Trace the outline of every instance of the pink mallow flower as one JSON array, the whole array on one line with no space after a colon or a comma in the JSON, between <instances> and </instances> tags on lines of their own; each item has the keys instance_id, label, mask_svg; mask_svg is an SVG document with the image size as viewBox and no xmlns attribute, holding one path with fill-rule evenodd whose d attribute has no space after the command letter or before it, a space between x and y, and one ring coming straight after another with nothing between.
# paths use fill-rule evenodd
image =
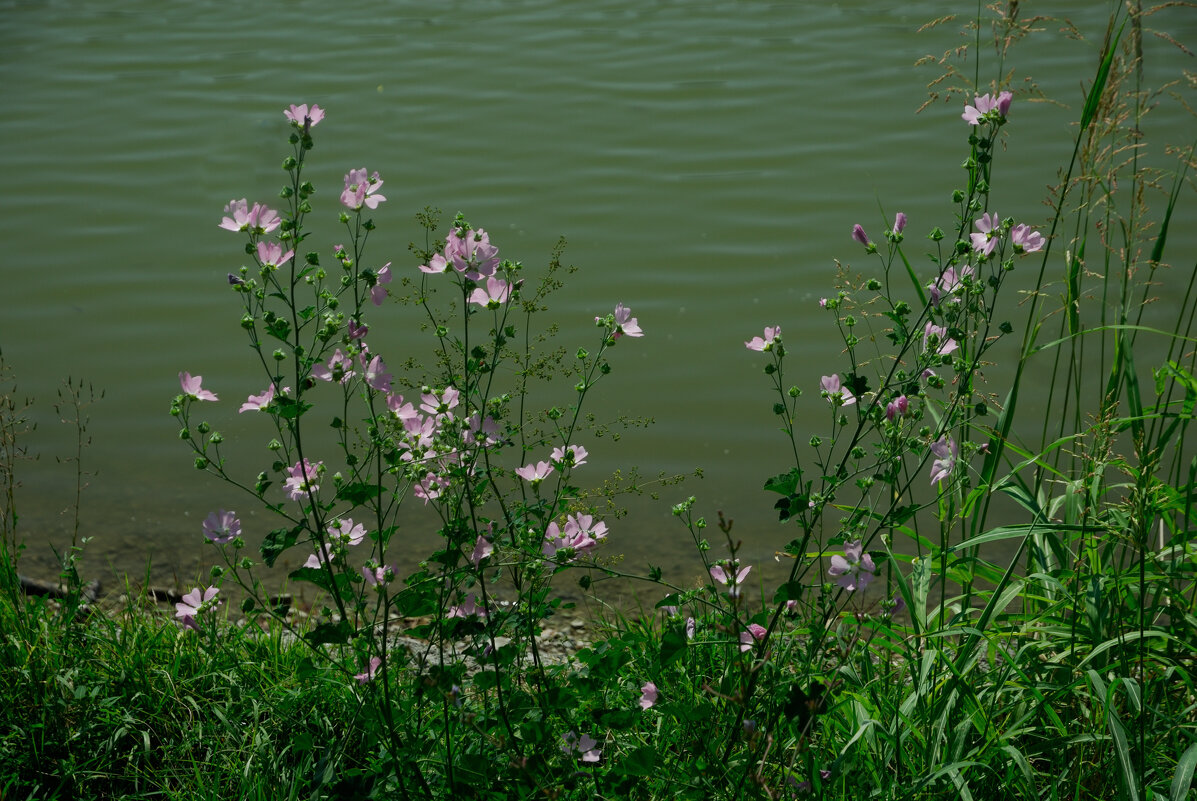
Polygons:
<instances>
[{"instance_id":1,"label":"pink mallow flower","mask_svg":"<svg viewBox=\"0 0 1197 801\"><path fill-rule=\"evenodd\" d=\"M659 697L658 689L654 683L650 681L645 683L640 689L642 694L638 702L641 709L646 710L652 707L657 701Z\"/></svg>"},{"instance_id":2,"label":"pink mallow flower","mask_svg":"<svg viewBox=\"0 0 1197 801\"><path fill-rule=\"evenodd\" d=\"M875 576L876 566L871 556L867 553L862 553L862 543L858 541L853 543L845 543L845 555L836 554L831 556L828 574L833 577L837 577L837 582L840 586L849 591L854 591L859 588L863 590Z\"/></svg>"},{"instance_id":3,"label":"pink mallow flower","mask_svg":"<svg viewBox=\"0 0 1197 801\"><path fill-rule=\"evenodd\" d=\"M484 534L479 534L473 549L469 557L469 561L476 567L480 565L482 560L493 554L494 550L493 543Z\"/></svg>"},{"instance_id":4,"label":"pink mallow flower","mask_svg":"<svg viewBox=\"0 0 1197 801\"><path fill-rule=\"evenodd\" d=\"M277 242L259 241L256 246L256 250L259 262L265 267L272 268L277 268L284 264L293 257L295 251L289 250L284 253L281 245Z\"/></svg>"},{"instance_id":5,"label":"pink mallow flower","mask_svg":"<svg viewBox=\"0 0 1197 801\"><path fill-rule=\"evenodd\" d=\"M219 227L232 231L247 232L259 235L272 232L282 224L278 212L259 203L255 203L252 208L248 206L247 200L243 198L239 200L230 200L224 209L226 215L232 215L223 217Z\"/></svg>"},{"instance_id":6,"label":"pink mallow flower","mask_svg":"<svg viewBox=\"0 0 1197 801\"><path fill-rule=\"evenodd\" d=\"M324 118L325 112L316 104L312 104L310 111L307 104L298 105L292 104L289 110L284 110L285 117L298 127L314 127Z\"/></svg>"},{"instance_id":7,"label":"pink mallow flower","mask_svg":"<svg viewBox=\"0 0 1197 801\"><path fill-rule=\"evenodd\" d=\"M621 336L640 337L644 335L638 324L638 319L630 316L630 309L619 303L615 308L613 316L614 329L612 333L612 339L619 339ZM600 322L601 318L596 317L596 322Z\"/></svg>"},{"instance_id":8,"label":"pink mallow flower","mask_svg":"<svg viewBox=\"0 0 1197 801\"><path fill-rule=\"evenodd\" d=\"M388 565L376 566L372 563L362 567L361 570L366 583L380 591L395 578L395 572L394 568Z\"/></svg>"},{"instance_id":9,"label":"pink mallow flower","mask_svg":"<svg viewBox=\"0 0 1197 801\"><path fill-rule=\"evenodd\" d=\"M384 286L390 283L393 276L390 268L391 262L389 262L376 272L377 283L370 290L371 300L375 306L381 306L387 295L387 291Z\"/></svg>"},{"instance_id":10,"label":"pink mallow flower","mask_svg":"<svg viewBox=\"0 0 1197 801\"><path fill-rule=\"evenodd\" d=\"M377 670L382 665L382 659L376 655L370 659L366 668L363 672L355 675L354 678L359 684L365 684L371 681L374 677Z\"/></svg>"},{"instance_id":11,"label":"pink mallow flower","mask_svg":"<svg viewBox=\"0 0 1197 801\"><path fill-rule=\"evenodd\" d=\"M314 495L319 489L319 485L315 483L323 464L321 461L313 465L305 458L302 463L298 462L294 465L286 468L288 475L284 485L290 499L294 501L302 501L308 499L309 489Z\"/></svg>"},{"instance_id":12,"label":"pink mallow flower","mask_svg":"<svg viewBox=\"0 0 1197 801\"><path fill-rule=\"evenodd\" d=\"M489 277L486 281L486 288L476 287L469 297L469 302L476 304L489 309L497 309L507 302L511 289L511 284L499 278Z\"/></svg>"},{"instance_id":13,"label":"pink mallow flower","mask_svg":"<svg viewBox=\"0 0 1197 801\"><path fill-rule=\"evenodd\" d=\"M740 569L737 561L729 564L717 564L708 569L712 579L728 587L728 594L732 597L738 597L741 585L752 568L751 564Z\"/></svg>"},{"instance_id":14,"label":"pink mallow flower","mask_svg":"<svg viewBox=\"0 0 1197 801\"><path fill-rule=\"evenodd\" d=\"M515 474L536 486L555 470L548 461L541 461L534 464L530 464L515 470Z\"/></svg>"},{"instance_id":15,"label":"pink mallow flower","mask_svg":"<svg viewBox=\"0 0 1197 801\"><path fill-rule=\"evenodd\" d=\"M477 596L471 595L465 602L459 605L454 605L449 607L446 614L448 618L464 618L472 616L484 618L488 615L485 608L477 603Z\"/></svg>"},{"instance_id":16,"label":"pink mallow flower","mask_svg":"<svg viewBox=\"0 0 1197 801\"><path fill-rule=\"evenodd\" d=\"M249 396L239 409L239 413L243 413L247 411L259 411L265 409L273 399L275 394L275 385L271 384L264 392L259 395L253 395Z\"/></svg>"},{"instance_id":17,"label":"pink mallow flower","mask_svg":"<svg viewBox=\"0 0 1197 801\"><path fill-rule=\"evenodd\" d=\"M1001 221L997 213L984 213L974 222L978 232L970 234L973 249L984 257L991 255L999 243L1001 231Z\"/></svg>"},{"instance_id":18,"label":"pink mallow flower","mask_svg":"<svg viewBox=\"0 0 1197 801\"><path fill-rule=\"evenodd\" d=\"M904 395L900 395L886 405L886 418L891 422L899 418L904 418L909 416L909 399Z\"/></svg>"},{"instance_id":19,"label":"pink mallow flower","mask_svg":"<svg viewBox=\"0 0 1197 801\"><path fill-rule=\"evenodd\" d=\"M1012 99L1012 93L1004 91L995 97L988 94L974 97L974 105L966 105L961 117L971 125L978 125L989 117L991 112L996 111L1000 118L1006 118Z\"/></svg>"},{"instance_id":20,"label":"pink mallow flower","mask_svg":"<svg viewBox=\"0 0 1197 801\"><path fill-rule=\"evenodd\" d=\"M767 631L763 626L754 623L748 625L747 630L741 632L739 638L741 652L745 652L750 650L755 642L763 639Z\"/></svg>"},{"instance_id":21,"label":"pink mallow flower","mask_svg":"<svg viewBox=\"0 0 1197 801\"><path fill-rule=\"evenodd\" d=\"M942 326L938 326L928 321L925 325L923 343L924 350L928 348L932 342L933 337L936 344L936 353L941 356L950 354L959 348L958 343L947 335L947 328Z\"/></svg>"},{"instance_id":22,"label":"pink mallow flower","mask_svg":"<svg viewBox=\"0 0 1197 801\"><path fill-rule=\"evenodd\" d=\"M560 748L564 754L571 757L577 755L584 763L593 763L598 762L601 756L601 749L595 748L599 743L585 733L579 737L575 732L571 731L562 736L563 744Z\"/></svg>"},{"instance_id":23,"label":"pink mallow flower","mask_svg":"<svg viewBox=\"0 0 1197 801\"><path fill-rule=\"evenodd\" d=\"M179 372L179 378L183 394L195 400L204 401L218 401L217 394L202 388L202 376L192 376L186 372Z\"/></svg>"},{"instance_id":24,"label":"pink mallow flower","mask_svg":"<svg viewBox=\"0 0 1197 801\"><path fill-rule=\"evenodd\" d=\"M365 368L364 376L367 384L372 388L380 392L389 393L391 388L392 380L392 374L386 371L386 365L379 356L374 356Z\"/></svg>"},{"instance_id":25,"label":"pink mallow flower","mask_svg":"<svg viewBox=\"0 0 1197 801\"><path fill-rule=\"evenodd\" d=\"M958 458L958 447L954 440L946 435L942 435L939 439L929 447L934 458L932 463L930 480L932 484L943 481L954 471Z\"/></svg>"},{"instance_id":26,"label":"pink mallow flower","mask_svg":"<svg viewBox=\"0 0 1197 801\"><path fill-rule=\"evenodd\" d=\"M846 406L856 404L856 397L845 387L843 387L841 379L838 374L833 374L829 376L821 376L821 382L822 394L830 403Z\"/></svg>"},{"instance_id":27,"label":"pink mallow flower","mask_svg":"<svg viewBox=\"0 0 1197 801\"><path fill-rule=\"evenodd\" d=\"M902 212L898 212L895 217L895 220L891 232L895 236L901 233L907 225L907 218L906 214Z\"/></svg>"},{"instance_id":28,"label":"pink mallow flower","mask_svg":"<svg viewBox=\"0 0 1197 801\"><path fill-rule=\"evenodd\" d=\"M222 509L217 512L212 512L203 522L202 527L205 537L217 544L226 544L241 535L241 522L236 517L235 512L227 511Z\"/></svg>"},{"instance_id":29,"label":"pink mallow flower","mask_svg":"<svg viewBox=\"0 0 1197 801\"><path fill-rule=\"evenodd\" d=\"M1020 223L1011 230L1011 242L1016 253L1031 253L1042 249L1045 243L1045 238L1025 224Z\"/></svg>"},{"instance_id":30,"label":"pink mallow flower","mask_svg":"<svg viewBox=\"0 0 1197 801\"><path fill-rule=\"evenodd\" d=\"M766 327L764 330L764 338L758 336L749 341L745 342L746 349L762 352L770 351L775 343L779 340L781 332L780 326Z\"/></svg>"},{"instance_id":31,"label":"pink mallow flower","mask_svg":"<svg viewBox=\"0 0 1197 801\"><path fill-rule=\"evenodd\" d=\"M348 208L355 211L360 211L364 206L372 210L377 208L380 203L386 200L385 196L376 193L383 183L377 171L368 177L367 171L365 167L352 170L344 177L345 187L341 195L341 202Z\"/></svg>"},{"instance_id":32,"label":"pink mallow flower","mask_svg":"<svg viewBox=\"0 0 1197 801\"><path fill-rule=\"evenodd\" d=\"M859 224L855 224L852 229L851 238L867 248L872 248L873 244L869 239L863 227Z\"/></svg>"},{"instance_id":33,"label":"pink mallow flower","mask_svg":"<svg viewBox=\"0 0 1197 801\"><path fill-rule=\"evenodd\" d=\"M438 254L432 258L429 265L419 267L422 271L430 273L445 272L449 266L469 280L480 281L484 278L493 276L499 265L498 248L490 243L488 232L483 229L456 229L447 234L443 256Z\"/></svg>"},{"instance_id":34,"label":"pink mallow flower","mask_svg":"<svg viewBox=\"0 0 1197 801\"><path fill-rule=\"evenodd\" d=\"M945 297L956 294L963 286L963 279L972 277L974 273L971 265L964 265L958 273L954 267L948 267L932 284L928 285L932 305L938 307ZM955 302L959 302L959 296L951 298Z\"/></svg>"},{"instance_id":35,"label":"pink mallow flower","mask_svg":"<svg viewBox=\"0 0 1197 801\"><path fill-rule=\"evenodd\" d=\"M556 558L559 551L567 549L573 552L571 559L584 554L590 554L607 535L607 527L605 522L594 520L593 516L586 514L568 515L563 529L555 522L551 522L547 527L541 553L550 558Z\"/></svg>"},{"instance_id":36,"label":"pink mallow flower","mask_svg":"<svg viewBox=\"0 0 1197 801\"><path fill-rule=\"evenodd\" d=\"M200 629L195 617L219 605L219 601L215 600L220 588L210 587L202 589L197 587L190 592L184 595L181 603L176 603L176 617L182 620L184 628Z\"/></svg>"},{"instance_id":37,"label":"pink mallow flower","mask_svg":"<svg viewBox=\"0 0 1197 801\"><path fill-rule=\"evenodd\" d=\"M558 447L553 450L550 456L551 461L559 465L565 465L576 467L586 464L586 459L588 452L583 446L572 444L565 447Z\"/></svg>"}]
</instances>

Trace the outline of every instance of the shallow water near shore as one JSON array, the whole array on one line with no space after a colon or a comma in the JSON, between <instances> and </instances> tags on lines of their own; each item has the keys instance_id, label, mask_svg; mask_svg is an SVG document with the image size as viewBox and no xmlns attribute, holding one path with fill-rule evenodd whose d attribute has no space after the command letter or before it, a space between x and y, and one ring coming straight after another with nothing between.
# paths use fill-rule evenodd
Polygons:
<instances>
[{"instance_id":1,"label":"shallow water near shore","mask_svg":"<svg viewBox=\"0 0 1197 801\"><path fill-rule=\"evenodd\" d=\"M776 524L763 480L790 467L760 359L742 346L766 325L781 324L806 396L801 441L827 424L817 379L837 369L842 342L816 300L832 292L836 258L860 271L874 268L847 235L856 221L877 235L896 210L908 214L911 256L931 226L949 227L968 135L956 102L918 109L939 69L912 64L962 43L954 23L920 34L917 28L944 13L942 4L703 2L590 2L358 3L349 8L314 2L252 4L231 17L220 3L0 3L0 74L7 106L0 128L0 238L7 254L0 345L39 426L24 441L39 460L19 464L23 572L49 576L73 532L74 432L53 409L61 379L71 376L107 393L89 414L81 522L87 574L129 573L161 584L190 583L215 558L200 534L200 521L216 507L233 508L257 535L277 525L217 482L197 474L167 412L181 369L198 375L226 401L212 416L249 476L266 466L266 429L230 402L260 390L224 277L242 263L242 240L216 226L230 197L272 198L281 184L289 103L318 103L326 109L308 175L320 191L311 221L324 257L340 239L334 197L346 170L367 165L387 181L368 260L415 272L406 244L421 235L411 216L428 203L488 229L502 256L542 265L559 235L568 237L567 260L582 269L556 297L554 312L566 349L593 345L592 318L623 302L638 316L647 336L618 344L590 407L605 421L624 415L653 418L655 424L591 443L586 478L597 484L614 469L705 475L661 490L661 499L629 498L630 514L611 522L606 554L634 573L650 562L683 586L700 577L701 565L669 506L692 494L709 520L722 508L761 580L772 582L785 567L773 557L796 532ZM993 199L997 211L1035 225L1047 220L1046 189L1068 158L1082 90L1093 70L1106 14L1102 5L1076 1L1037 10L1069 17L1092 41L1072 41L1056 24L1013 50L1012 65L1070 108L1027 99L1020 83ZM376 347L399 355L420 347L411 310L394 304L376 318ZM1192 119L1164 105L1143 124L1152 142L1188 144ZM1180 281L1197 259L1197 225L1173 225L1168 254ZM404 525L413 563L435 543L435 521L415 505ZM1183 62L1167 44L1147 42L1147 80L1161 80ZM1152 22L1182 42L1197 41L1197 19L1181 10ZM1166 326L1179 312L1180 294L1162 292L1146 323ZM985 371L993 391L1002 393L1009 363ZM1024 413L1032 424L1046 412L1031 399Z\"/></svg>"}]
</instances>

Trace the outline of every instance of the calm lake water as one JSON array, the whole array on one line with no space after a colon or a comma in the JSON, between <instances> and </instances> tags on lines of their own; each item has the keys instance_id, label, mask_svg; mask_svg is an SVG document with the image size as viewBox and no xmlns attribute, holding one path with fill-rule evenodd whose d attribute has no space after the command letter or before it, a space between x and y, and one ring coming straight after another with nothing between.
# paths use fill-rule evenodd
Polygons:
<instances>
[{"instance_id":1,"label":"calm lake water","mask_svg":"<svg viewBox=\"0 0 1197 801\"><path fill-rule=\"evenodd\" d=\"M53 547L69 544L74 483L73 430L57 421L55 393L68 376L104 389L105 399L90 408L82 531L90 537L84 573L141 572L150 558L155 582L189 581L211 562L198 523L217 505L240 511L250 532L274 527L229 490L195 472L167 411L184 368L223 395L218 428L259 448L267 430L234 414L238 400L261 388L237 324L240 308L224 277L243 262L242 239L216 227L230 197L270 200L281 186L289 103L318 103L327 110L307 174L321 192L311 221L324 258L339 240L336 197L347 169L367 165L387 181L368 260L415 272L406 244L420 235L412 215L428 204L487 228L503 256L542 265L559 235L569 237L568 260L582 269L556 298L564 346L593 345L592 317L625 302L648 334L621 342L590 407L605 419L626 414L656 419L650 428L591 443L590 480L635 464L645 473L705 471L705 479L665 489L660 503L632 500L632 514L611 524L608 553L626 553L629 569L650 560L679 582L698 575L688 536L669 514L669 505L693 493L709 518L719 508L735 519L746 561L766 562L795 532L776 524L762 482L788 467L786 440L776 431L762 358L742 346L766 325L781 324L806 394L807 437L825 424L817 379L839 368L840 339L816 300L832 291L835 258L872 269L848 234L857 221L878 236L895 211L907 212L911 255L931 226L949 227L968 136L957 101L916 112L938 70L913 63L961 44L958 22L918 34L922 23L974 4L946 3L557 0L340 3L272 0L238 4L184 0L0 2L0 240L4 245L0 345L39 426L24 441L40 459L21 465L25 572L53 575ZM1105 24L1105 4L1077 1L1023 4L1024 12L1069 16L1091 41L1065 37L1056 23L1014 50L1011 65L1065 105L1015 100L993 208L1036 225L1046 220L1045 191L1071 152L1072 130ZM1144 124L1154 148L1191 141L1193 119L1165 105ZM410 309L393 304L374 344L388 355L413 346ZM1191 192L1168 253L1185 279L1197 253ZM1156 83L1193 62L1149 36L1146 78ZM1197 43L1197 12L1176 8L1152 23L1183 42ZM433 527L412 516L413 560ZM1167 296L1152 312L1164 322L1180 311ZM247 475L265 467L253 449Z\"/></svg>"}]
</instances>

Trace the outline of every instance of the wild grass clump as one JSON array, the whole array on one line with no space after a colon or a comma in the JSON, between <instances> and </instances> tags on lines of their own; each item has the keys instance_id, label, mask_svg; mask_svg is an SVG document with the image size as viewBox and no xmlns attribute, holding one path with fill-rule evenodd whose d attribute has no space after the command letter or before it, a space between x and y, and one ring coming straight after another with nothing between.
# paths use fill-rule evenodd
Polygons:
<instances>
[{"instance_id":1,"label":"wild grass clump","mask_svg":"<svg viewBox=\"0 0 1197 801\"><path fill-rule=\"evenodd\" d=\"M941 227L899 213L851 230L866 267L843 268L818 310L843 337L842 362L797 378L778 320L743 344L761 363L794 464L764 479L781 524L791 528L786 581L758 596L731 522L720 513L710 525L693 497L674 506L706 570L697 583L651 568L640 578L665 595L649 613L610 616L570 659L550 658L539 635L566 608L561 583L627 575L604 552L609 526L581 484L603 424L583 409L625 348L654 332L620 302L594 317L590 339L562 348L539 322L565 271L558 248L537 277L459 214L445 232L432 210L418 216L426 235L406 275L365 255L384 181L364 168L349 170L339 198L345 237L327 268L320 250L302 252L317 190L302 174L325 110L292 105L282 209L232 200L220 226L243 237L247 262L227 278L263 380L239 406L271 433L261 470L230 463L213 416L228 408L202 378L183 371L171 411L198 470L226 483L231 506L252 503L278 521L271 532L248 532L232 508L213 510L201 526L221 563L176 605L174 621L130 603L113 615L89 614L77 591L59 605L20 597L7 513L3 624L0 768L2 797L345 798L1170 798L1189 798L1197 753L1197 542L1197 457L1188 434L1196 405L1193 270L1175 287L1165 259L1168 230L1192 188L1190 145L1168 177L1142 167L1143 121L1153 96L1139 84L1145 12L1116 8L1080 113L1074 154L1053 191L1049 225L999 215L989 200L1018 107L1004 58L1030 29L1013 2L974 22L973 77L956 125L966 143L963 178ZM401 299L431 344L431 360L393 373L380 344L396 313L387 298ZM303 625L275 606L257 571L287 553L307 558L288 578L319 593ZM415 503L436 514L441 542L412 574L399 576L407 507ZM1148 324L1145 311L1160 291L1184 293L1183 314L1168 328ZM985 384L983 370L1007 353L1015 360L1008 389ZM987 29L998 52L997 80L980 84L981 44ZM4 425L1 455L11 454L20 425ZM223 603L230 584L243 594L238 615ZM995 542L1014 552L998 561Z\"/></svg>"}]
</instances>

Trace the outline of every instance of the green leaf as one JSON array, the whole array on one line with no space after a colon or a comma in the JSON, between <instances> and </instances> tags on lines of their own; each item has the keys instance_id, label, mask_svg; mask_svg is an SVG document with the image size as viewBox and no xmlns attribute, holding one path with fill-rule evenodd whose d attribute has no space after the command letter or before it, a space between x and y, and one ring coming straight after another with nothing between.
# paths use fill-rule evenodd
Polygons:
<instances>
[{"instance_id":1,"label":"green leaf","mask_svg":"<svg viewBox=\"0 0 1197 801\"><path fill-rule=\"evenodd\" d=\"M620 762L617 769L623 774L636 776L649 776L655 772L656 764L656 749L647 745L632 749Z\"/></svg>"},{"instance_id":2,"label":"green leaf","mask_svg":"<svg viewBox=\"0 0 1197 801\"><path fill-rule=\"evenodd\" d=\"M1189 796L1189 792L1192 788L1192 779L1197 762L1197 741L1188 747L1178 762L1177 768L1170 786L1169 795L1170 801L1182 801Z\"/></svg>"},{"instance_id":3,"label":"green leaf","mask_svg":"<svg viewBox=\"0 0 1197 801\"><path fill-rule=\"evenodd\" d=\"M678 659L686 651L688 643L683 626L675 626L667 630L662 637L659 660L661 665L665 666Z\"/></svg>"},{"instance_id":4,"label":"green leaf","mask_svg":"<svg viewBox=\"0 0 1197 801\"><path fill-rule=\"evenodd\" d=\"M278 557L282 552L296 544L300 534L305 527L301 524L289 529L285 528L276 529L267 534L260 548L260 552L267 567L272 567Z\"/></svg>"},{"instance_id":5,"label":"green leaf","mask_svg":"<svg viewBox=\"0 0 1197 801\"><path fill-rule=\"evenodd\" d=\"M348 642L354 633L353 626L347 621L343 620L332 623L324 623L319 625L311 632L305 636L305 640L313 646L323 644L344 644Z\"/></svg>"},{"instance_id":6,"label":"green leaf","mask_svg":"<svg viewBox=\"0 0 1197 801\"><path fill-rule=\"evenodd\" d=\"M363 505L368 501L382 494L382 487L377 484L370 484L357 482L345 485L338 490L337 497L355 506Z\"/></svg>"}]
</instances>

